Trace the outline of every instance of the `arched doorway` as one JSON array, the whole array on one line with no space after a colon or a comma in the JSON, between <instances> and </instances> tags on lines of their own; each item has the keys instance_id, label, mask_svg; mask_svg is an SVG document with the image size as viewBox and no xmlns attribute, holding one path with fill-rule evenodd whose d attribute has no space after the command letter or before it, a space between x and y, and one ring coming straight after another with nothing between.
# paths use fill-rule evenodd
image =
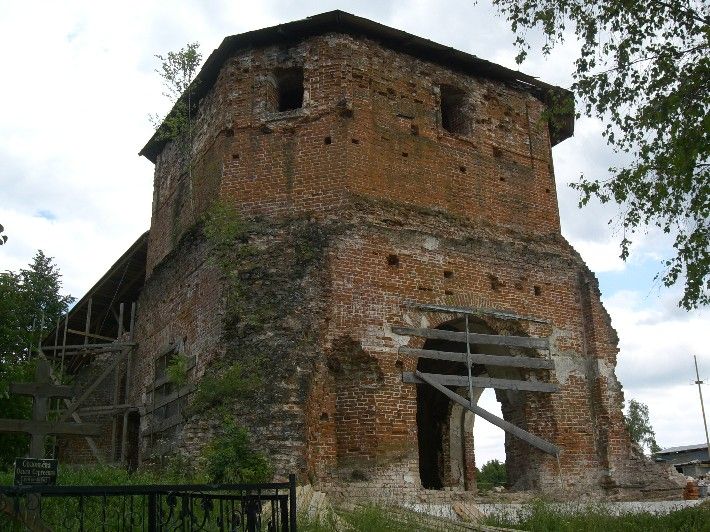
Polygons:
<instances>
[{"instance_id":1,"label":"arched doorway","mask_svg":"<svg viewBox=\"0 0 710 532\"><path fill-rule=\"evenodd\" d=\"M420 481L425 489L441 489L449 487L475 491L475 464L473 430L476 417L473 413L450 400L443 394L429 385L421 384L417 386L417 419ZM462 363L425 358L419 358L416 369L421 372L454 375L467 375L466 367ZM497 391L496 396L501 405L504 419L513 423L520 423L523 415L518 398L506 392ZM475 364L472 369L473 376L486 376L500 378L521 378L519 369L479 365ZM423 349L462 353L466 351L465 343L430 338L424 343ZM509 355L508 348L501 346L472 344L472 353L494 355ZM469 318L469 331L473 333L496 334L483 321ZM443 330L465 331L465 318L456 318L436 328ZM506 464L512 448L520 445L505 434ZM474 388L473 403L477 403L485 388ZM467 399L469 394L467 387L454 390Z\"/></svg>"}]
</instances>

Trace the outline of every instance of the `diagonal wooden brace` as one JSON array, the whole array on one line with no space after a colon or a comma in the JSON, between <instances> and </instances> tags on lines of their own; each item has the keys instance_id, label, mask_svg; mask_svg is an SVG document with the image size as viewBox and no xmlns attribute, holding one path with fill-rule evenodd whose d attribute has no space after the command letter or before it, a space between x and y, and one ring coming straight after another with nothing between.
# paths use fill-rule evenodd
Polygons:
<instances>
[{"instance_id":1,"label":"diagonal wooden brace","mask_svg":"<svg viewBox=\"0 0 710 532\"><path fill-rule=\"evenodd\" d=\"M427 374L417 371L413 373L419 379L432 386L460 405L477 415L507 432L525 441L531 445L545 452L554 456L559 456L561 450L559 447L504 420L476 405L472 405L471 402L460 395L440 384L432 379Z\"/></svg>"}]
</instances>

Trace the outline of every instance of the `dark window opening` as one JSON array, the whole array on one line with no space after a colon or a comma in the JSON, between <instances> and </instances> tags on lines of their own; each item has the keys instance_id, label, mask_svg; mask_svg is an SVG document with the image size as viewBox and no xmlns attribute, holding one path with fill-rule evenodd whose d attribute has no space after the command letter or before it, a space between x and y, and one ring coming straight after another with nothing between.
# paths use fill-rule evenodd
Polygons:
<instances>
[{"instance_id":1,"label":"dark window opening","mask_svg":"<svg viewBox=\"0 0 710 532\"><path fill-rule=\"evenodd\" d=\"M278 112L283 112L298 109L303 106L304 86L303 68L299 67L293 67L295 68L281 69L274 71L274 76L276 81L277 97L278 98L277 107Z\"/></svg>"},{"instance_id":2,"label":"dark window opening","mask_svg":"<svg viewBox=\"0 0 710 532\"><path fill-rule=\"evenodd\" d=\"M541 287L536 285L535 287L534 285L534 295L536 296L540 296L542 293L542 291Z\"/></svg>"},{"instance_id":3,"label":"dark window opening","mask_svg":"<svg viewBox=\"0 0 710 532\"><path fill-rule=\"evenodd\" d=\"M466 95L464 91L448 85L441 85L441 115L442 127L447 131L451 133L464 135L469 133L470 121L466 108Z\"/></svg>"},{"instance_id":4,"label":"dark window opening","mask_svg":"<svg viewBox=\"0 0 710 532\"><path fill-rule=\"evenodd\" d=\"M395 267L399 266L399 257L395 254L389 254L387 258L387 265Z\"/></svg>"}]
</instances>

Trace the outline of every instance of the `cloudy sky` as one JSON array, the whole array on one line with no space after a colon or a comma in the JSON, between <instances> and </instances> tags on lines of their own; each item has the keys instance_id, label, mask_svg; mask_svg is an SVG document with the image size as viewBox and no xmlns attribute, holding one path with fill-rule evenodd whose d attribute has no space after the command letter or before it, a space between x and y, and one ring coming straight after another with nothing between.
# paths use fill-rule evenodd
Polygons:
<instances>
[{"instance_id":1,"label":"cloudy sky","mask_svg":"<svg viewBox=\"0 0 710 532\"><path fill-rule=\"evenodd\" d=\"M310 1L127 1L123 2L81 1L44 2L0 0L0 46L3 69L0 98L5 103L0 122L0 220L11 240L0 248L0 270L15 270L26 265L38 248L53 256L63 272L66 290L80 297L149 225L153 165L136 154L152 134L148 114L167 111L153 55L181 48L186 42L199 42L206 58L225 36L293 20L339 8L514 68L513 36L504 20L494 13L488 1L444 0ZM618 374L627 396L649 404L652 422L662 447L704 442L697 388L690 383L694 380L692 354L698 355L702 378L710 377L710 352L707 347L710 311L682 312L676 306L680 291L662 288L653 278L669 248L668 241L656 233L640 237L627 264L618 259L620 237L613 222L614 209L596 205L578 211L576 194L567 186L581 174L603 177L606 168L619 162L601 139L601 123L586 119L578 120L574 137L553 148L563 232L599 277L605 303L621 339ZM569 86L576 44L572 40L547 60L535 53L520 67L523 71L564 87ZM502 432L480 420L476 428L478 462L504 457ZM492 394L488 392L481 403L499 412Z\"/></svg>"}]
</instances>

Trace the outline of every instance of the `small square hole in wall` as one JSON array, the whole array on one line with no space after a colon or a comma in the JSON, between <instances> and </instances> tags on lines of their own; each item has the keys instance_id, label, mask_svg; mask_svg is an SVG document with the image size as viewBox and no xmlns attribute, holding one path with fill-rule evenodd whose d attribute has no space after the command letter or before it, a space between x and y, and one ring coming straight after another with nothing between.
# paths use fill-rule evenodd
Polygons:
<instances>
[{"instance_id":1,"label":"small square hole in wall","mask_svg":"<svg viewBox=\"0 0 710 532\"><path fill-rule=\"evenodd\" d=\"M548 188L546 188L545 191L546 193L550 193L550 189Z\"/></svg>"},{"instance_id":2,"label":"small square hole in wall","mask_svg":"<svg viewBox=\"0 0 710 532\"><path fill-rule=\"evenodd\" d=\"M398 255L394 254L389 254L387 257L387 264L392 267L398 267L400 263L400 261Z\"/></svg>"},{"instance_id":3,"label":"small square hole in wall","mask_svg":"<svg viewBox=\"0 0 710 532\"><path fill-rule=\"evenodd\" d=\"M358 139L352 138L354 139L351 139L352 144L357 144L355 145L359 144L360 141Z\"/></svg>"},{"instance_id":4,"label":"small square hole in wall","mask_svg":"<svg viewBox=\"0 0 710 532\"><path fill-rule=\"evenodd\" d=\"M332 138L329 136L328 136L324 138L324 144L329 145L332 143Z\"/></svg>"},{"instance_id":5,"label":"small square hole in wall","mask_svg":"<svg viewBox=\"0 0 710 532\"><path fill-rule=\"evenodd\" d=\"M235 160L239 160L240 158L240 154L236 153L234 154L232 154L232 159Z\"/></svg>"},{"instance_id":6,"label":"small square hole in wall","mask_svg":"<svg viewBox=\"0 0 710 532\"><path fill-rule=\"evenodd\" d=\"M233 137L234 135L234 129L232 128L229 128L225 129L225 136L228 137Z\"/></svg>"},{"instance_id":7,"label":"small square hole in wall","mask_svg":"<svg viewBox=\"0 0 710 532\"><path fill-rule=\"evenodd\" d=\"M444 278L449 279L453 278L454 276L454 272L450 270L444 270L443 274Z\"/></svg>"},{"instance_id":8,"label":"small square hole in wall","mask_svg":"<svg viewBox=\"0 0 710 532\"><path fill-rule=\"evenodd\" d=\"M504 182L507 180L503 177L501 177L498 179L502 182Z\"/></svg>"},{"instance_id":9,"label":"small square hole in wall","mask_svg":"<svg viewBox=\"0 0 710 532\"><path fill-rule=\"evenodd\" d=\"M466 166L461 165L460 167L459 165L459 171L462 173L466 173L467 169L466 170Z\"/></svg>"},{"instance_id":10,"label":"small square hole in wall","mask_svg":"<svg viewBox=\"0 0 710 532\"><path fill-rule=\"evenodd\" d=\"M302 67L294 67L285 69L278 69L274 71L274 78L276 83L277 111L282 112L298 109L303 106L304 86L304 73Z\"/></svg>"},{"instance_id":11,"label":"small square hole in wall","mask_svg":"<svg viewBox=\"0 0 710 532\"><path fill-rule=\"evenodd\" d=\"M535 285L534 288L534 295L537 296L541 296L542 292L542 290L540 286Z\"/></svg>"},{"instance_id":12,"label":"small square hole in wall","mask_svg":"<svg viewBox=\"0 0 710 532\"><path fill-rule=\"evenodd\" d=\"M323 412L320 417L320 420L323 421L327 421L329 420L329 416L327 412Z\"/></svg>"},{"instance_id":13,"label":"small square hole in wall","mask_svg":"<svg viewBox=\"0 0 710 532\"><path fill-rule=\"evenodd\" d=\"M445 290L444 293L446 295L452 295L454 294L453 291L449 290Z\"/></svg>"},{"instance_id":14,"label":"small square hole in wall","mask_svg":"<svg viewBox=\"0 0 710 532\"><path fill-rule=\"evenodd\" d=\"M466 109L466 93L462 90L449 85L441 85L440 89L441 93L440 111L442 128L451 133L464 135L470 133L470 118Z\"/></svg>"},{"instance_id":15,"label":"small square hole in wall","mask_svg":"<svg viewBox=\"0 0 710 532\"><path fill-rule=\"evenodd\" d=\"M403 361L401 360L397 360L395 363L395 368L398 370L402 370L403 366Z\"/></svg>"},{"instance_id":16,"label":"small square hole in wall","mask_svg":"<svg viewBox=\"0 0 710 532\"><path fill-rule=\"evenodd\" d=\"M410 128L411 132L412 135L417 136L419 135L419 126L415 124L411 124Z\"/></svg>"},{"instance_id":17,"label":"small square hole in wall","mask_svg":"<svg viewBox=\"0 0 710 532\"><path fill-rule=\"evenodd\" d=\"M408 153L406 152L402 152L401 156L402 155L404 157L408 157Z\"/></svg>"}]
</instances>

